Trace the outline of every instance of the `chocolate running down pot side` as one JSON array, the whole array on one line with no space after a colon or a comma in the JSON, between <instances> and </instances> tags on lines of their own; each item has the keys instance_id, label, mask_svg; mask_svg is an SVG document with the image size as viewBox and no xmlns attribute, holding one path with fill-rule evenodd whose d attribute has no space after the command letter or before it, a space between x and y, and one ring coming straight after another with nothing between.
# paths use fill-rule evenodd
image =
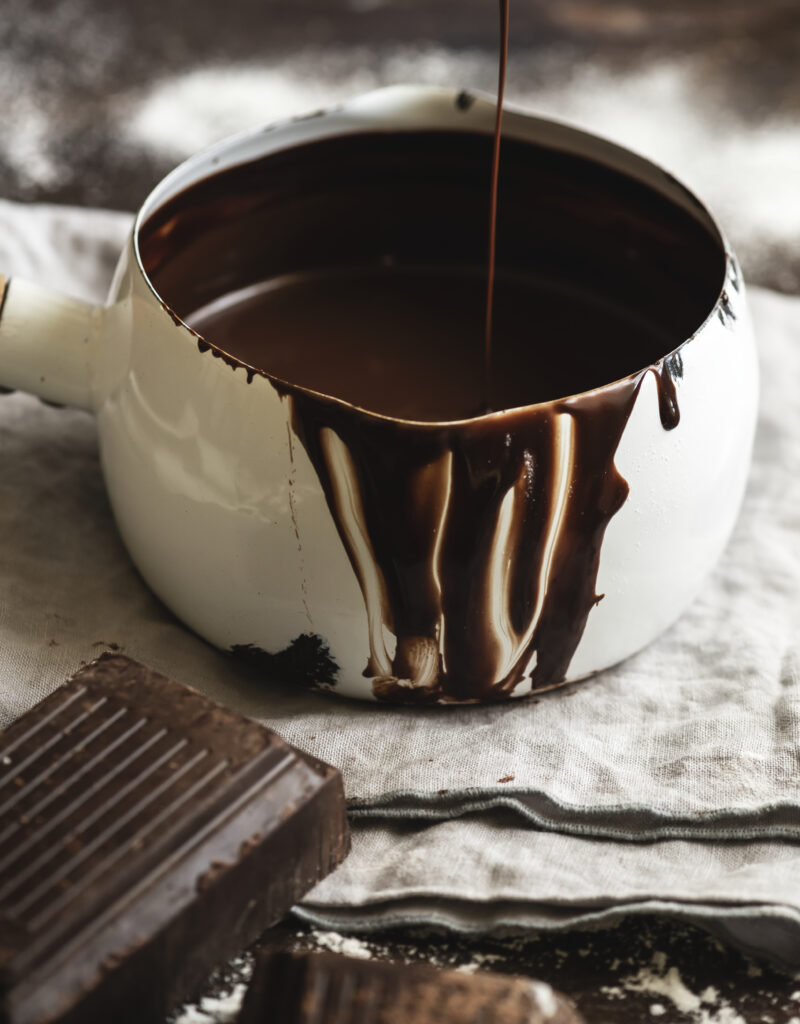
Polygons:
<instances>
[{"instance_id":1,"label":"chocolate running down pot side","mask_svg":"<svg viewBox=\"0 0 800 1024\"><path fill-rule=\"evenodd\" d=\"M370 658L363 674L371 678L376 697L410 703L501 699L518 689L542 690L562 682L593 605L601 598L594 592L605 526L627 498L628 486L614 467L614 454L638 392L639 379L628 380L580 405L568 400L480 418L457 427L406 424L343 412L341 406L286 390L294 428L314 464L363 593L369 622ZM385 631L396 636L396 650L390 653Z\"/></svg>"}]
</instances>

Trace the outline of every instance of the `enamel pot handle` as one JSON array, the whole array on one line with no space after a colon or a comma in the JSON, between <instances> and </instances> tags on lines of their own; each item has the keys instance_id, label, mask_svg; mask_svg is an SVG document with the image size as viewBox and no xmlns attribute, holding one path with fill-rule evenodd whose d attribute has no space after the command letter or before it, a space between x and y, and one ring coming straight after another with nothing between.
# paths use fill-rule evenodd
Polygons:
<instances>
[{"instance_id":1,"label":"enamel pot handle","mask_svg":"<svg viewBox=\"0 0 800 1024\"><path fill-rule=\"evenodd\" d=\"M91 385L91 369L99 328L101 308L57 293L20 279L6 279L0 275L0 387L30 392L48 401L90 410L92 406Z\"/></svg>"}]
</instances>

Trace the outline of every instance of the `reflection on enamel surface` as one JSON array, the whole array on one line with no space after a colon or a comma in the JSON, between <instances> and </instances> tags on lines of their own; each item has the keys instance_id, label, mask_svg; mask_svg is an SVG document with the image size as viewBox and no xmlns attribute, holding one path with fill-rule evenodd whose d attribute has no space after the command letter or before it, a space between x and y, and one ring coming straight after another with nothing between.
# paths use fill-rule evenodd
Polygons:
<instances>
[{"instance_id":1,"label":"reflection on enamel surface","mask_svg":"<svg viewBox=\"0 0 800 1024\"><path fill-rule=\"evenodd\" d=\"M448 451L443 455L441 460L435 464L436 470L440 477L441 515L439 522L435 530L435 539L432 557L432 568L435 585L438 591L441 606L442 583L441 574L441 554L442 544L452 491L452 452ZM439 650L442 662L442 671L447 672L445 643L446 633L446 623L444 615L440 613L439 626Z\"/></svg>"},{"instance_id":2,"label":"reflection on enamel surface","mask_svg":"<svg viewBox=\"0 0 800 1024\"><path fill-rule=\"evenodd\" d=\"M493 544L490 556L490 569L486 611L487 621L493 624L496 640L500 653L493 683L504 677L510 669L516 656L518 640L510 620L510 611L508 585L511 556L509 550L509 539L511 535L515 506L516 486L508 491L501 505Z\"/></svg>"},{"instance_id":3,"label":"reflection on enamel surface","mask_svg":"<svg viewBox=\"0 0 800 1024\"><path fill-rule=\"evenodd\" d=\"M528 637L523 647L527 647L539 622L549 583L555 549L564 519L573 470L574 460L574 433L573 420L569 414L563 413L555 418L554 451L554 492L539 576L539 582L536 606ZM523 678L529 677L535 669L538 661L537 651L534 649L532 657L525 669Z\"/></svg>"},{"instance_id":4,"label":"reflection on enamel surface","mask_svg":"<svg viewBox=\"0 0 800 1024\"><path fill-rule=\"evenodd\" d=\"M512 621L513 599L511 588L511 575L519 540L519 533L524 527L525 502L530 497L535 464L531 452L526 452L523 461L524 468L515 486L508 491L501 505L490 560L490 585L486 610L487 620L492 624L500 653L493 683L500 682L510 675L518 661L531 646L546 597L554 553L564 516L573 463L573 427L571 415L562 412L554 420L552 479L553 494L550 503L550 513L545 531L535 601L527 627L522 633L515 629ZM522 686L536 666L537 654L535 648L523 673Z\"/></svg>"},{"instance_id":5,"label":"reflection on enamel surface","mask_svg":"<svg viewBox=\"0 0 800 1024\"><path fill-rule=\"evenodd\" d=\"M332 487L338 523L345 537L359 580L366 606L369 630L370 662L373 675L391 676L391 662L384 643L383 628L389 628L383 617L383 611L388 606L385 585L367 534L355 468L350 453L333 429L322 429L320 440L325 456Z\"/></svg>"}]
</instances>

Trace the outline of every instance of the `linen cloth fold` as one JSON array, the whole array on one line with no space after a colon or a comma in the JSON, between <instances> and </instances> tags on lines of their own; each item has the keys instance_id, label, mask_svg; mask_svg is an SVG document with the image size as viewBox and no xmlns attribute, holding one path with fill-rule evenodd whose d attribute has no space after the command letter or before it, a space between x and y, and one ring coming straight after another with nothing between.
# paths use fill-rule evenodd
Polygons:
<instances>
[{"instance_id":1,"label":"linen cloth fold","mask_svg":"<svg viewBox=\"0 0 800 1024\"><path fill-rule=\"evenodd\" d=\"M746 944L800 964L800 828L800 406L795 393L800 374L800 301L753 288L749 295L761 348L762 404L751 477L740 520L722 561L689 611L652 647L592 680L530 700L483 708L397 709L346 701L271 684L183 628L145 587L121 545L103 488L93 418L82 412L51 407L20 393L0 397L0 723L5 724L58 685L80 665L110 645L268 724L289 740L341 768L355 826L355 850L345 865L311 894L299 912L334 927L369 928L397 921L438 921L469 930L503 926L560 927L650 907L695 918ZM0 273L20 276L101 303L132 218L126 214L0 202Z\"/></svg>"}]
</instances>

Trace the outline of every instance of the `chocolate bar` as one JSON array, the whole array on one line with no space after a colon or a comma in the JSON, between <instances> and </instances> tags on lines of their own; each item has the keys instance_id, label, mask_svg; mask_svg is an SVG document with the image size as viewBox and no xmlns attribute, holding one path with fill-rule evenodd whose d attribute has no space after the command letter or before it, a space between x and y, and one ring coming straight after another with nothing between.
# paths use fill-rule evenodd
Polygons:
<instances>
[{"instance_id":1,"label":"chocolate bar","mask_svg":"<svg viewBox=\"0 0 800 1024\"><path fill-rule=\"evenodd\" d=\"M0 1019L3 1024L162 1022L171 1007L195 993L214 966L226 960L278 920L311 887L342 861L350 844L339 772L299 753L273 733L125 657L104 655L11 725L0 737Z\"/></svg>"},{"instance_id":2,"label":"chocolate bar","mask_svg":"<svg viewBox=\"0 0 800 1024\"><path fill-rule=\"evenodd\" d=\"M328 953L261 952L237 1024L418 1024L582 1024L582 1019L567 999L542 982L516 976L507 976L483 971L469 974L453 970L440 970L424 964L407 965L346 957Z\"/></svg>"}]
</instances>

